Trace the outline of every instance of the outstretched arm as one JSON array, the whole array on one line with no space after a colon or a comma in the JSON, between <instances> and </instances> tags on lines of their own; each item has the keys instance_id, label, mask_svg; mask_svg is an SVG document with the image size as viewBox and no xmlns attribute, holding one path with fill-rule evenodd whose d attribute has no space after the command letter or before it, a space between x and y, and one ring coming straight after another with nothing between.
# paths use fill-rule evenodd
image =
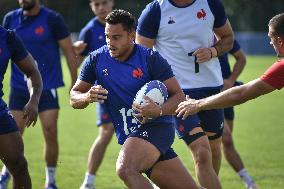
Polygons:
<instances>
[{"instance_id":1,"label":"outstretched arm","mask_svg":"<svg viewBox=\"0 0 284 189\"><path fill-rule=\"evenodd\" d=\"M213 96L198 100L190 99L179 104L178 108L176 112L180 118L181 116L185 118L190 115L194 114L200 111L205 110L213 109L222 108L228 107L236 105L241 104L249 100L256 98L260 96L271 92L275 90L275 88L270 85L259 79L256 79L244 85L235 87L232 88L222 92Z\"/></svg>"}]
</instances>

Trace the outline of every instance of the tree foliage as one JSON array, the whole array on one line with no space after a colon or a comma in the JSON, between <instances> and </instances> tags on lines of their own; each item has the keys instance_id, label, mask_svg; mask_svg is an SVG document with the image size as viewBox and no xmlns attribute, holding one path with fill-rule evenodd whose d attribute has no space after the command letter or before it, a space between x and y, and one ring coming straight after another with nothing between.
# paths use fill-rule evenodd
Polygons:
<instances>
[{"instance_id":1,"label":"tree foliage","mask_svg":"<svg viewBox=\"0 0 284 189\"><path fill-rule=\"evenodd\" d=\"M267 31L267 24L271 17L284 11L284 0L223 0L228 16L233 27L235 31ZM58 1L50 0L43 0L42 3L46 6L51 8L61 13L65 19L71 31L76 32L80 30L86 23L90 19L94 16L89 7L89 0L62 0ZM133 13L137 18L147 3L151 2L151 0L115 0L115 8L122 8L127 10ZM0 5L0 20L2 23L2 17L9 11L18 8L18 4L16 0L1 0Z\"/></svg>"}]
</instances>

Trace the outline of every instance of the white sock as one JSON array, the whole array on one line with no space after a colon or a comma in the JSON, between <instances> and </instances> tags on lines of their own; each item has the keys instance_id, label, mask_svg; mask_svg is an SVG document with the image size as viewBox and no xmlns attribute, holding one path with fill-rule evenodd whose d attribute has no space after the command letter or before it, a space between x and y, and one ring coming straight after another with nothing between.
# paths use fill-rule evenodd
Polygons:
<instances>
[{"instance_id":1,"label":"white sock","mask_svg":"<svg viewBox=\"0 0 284 189\"><path fill-rule=\"evenodd\" d=\"M248 186L252 185L253 183L254 185L254 182L252 178L248 173L244 167L243 169L238 172L238 174L244 183Z\"/></svg>"},{"instance_id":2,"label":"white sock","mask_svg":"<svg viewBox=\"0 0 284 189\"><path fill-rule=\"evenodd\" d=\"M6 166L4 165L1 172L1 175L9 174L9 172Z\"/></svg>"},{"instance_id":3,"label":"white sock","mask_svg":"<svg viewBox=\"0 0 284 189\"><path fill-rule=\"evenodd\" d=\"M56 167L48 167L44 168L46 169L46 184L55 183L55 175Z\"/></svg>"},{"instance_id":4,"label":"white sock","mask_svg":"<svg viewBox=\"0 0 284 189\"><path fill-rule=\"evenodd\" d=\"M83 185L93 185L95 181L96 176L93 174L89 174L91 173L86 172L84 180Z\"/></svg>"}]
</instances>

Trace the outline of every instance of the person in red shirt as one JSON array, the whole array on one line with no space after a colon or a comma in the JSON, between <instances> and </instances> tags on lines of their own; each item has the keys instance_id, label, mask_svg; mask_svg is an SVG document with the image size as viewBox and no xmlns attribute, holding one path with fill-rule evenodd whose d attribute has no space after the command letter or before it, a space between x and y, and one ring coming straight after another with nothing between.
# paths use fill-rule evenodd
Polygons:
<instances>
[{"instance_id":1,"label":"person in red shirt","mask_svg":"<svg viewBox=\"0 0 284 189\"><path fill-rule=\"evenodd\" d=\"M284 13L275 16L270 20L268 25L269 27L268 37L271 39L270 43L274 48L279 58L280 59L276 62L259 78L249 82L245 85L234 87L218 94L203 99L197 100L187 98L187 100L180 103L176 111L177 116L185 118L190 115L195 114L202 110L206 110L218 108L223 108L241 104L249 100L256 98L260 96L271 92L277 89L279 90L284 87Z\"/></svg>"}]
</instances>

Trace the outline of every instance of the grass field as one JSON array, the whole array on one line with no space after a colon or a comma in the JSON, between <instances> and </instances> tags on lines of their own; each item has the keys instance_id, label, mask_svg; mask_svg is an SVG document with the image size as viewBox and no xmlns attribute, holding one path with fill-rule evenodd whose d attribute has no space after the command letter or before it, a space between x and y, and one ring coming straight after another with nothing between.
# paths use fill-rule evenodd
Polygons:
<instances>
[{"instance_id":1,"label":"grass field","mask_svg":"<svg viewBox=\"0 0 284 189\"><path fill-rule=\"evenodd\" d=\"M277 91L253 101L247 103L236 108L236 117L234 133L235 144L247 168L261 189L284 189L284 152L283 148L284 140L284 90ZM65 82L67 87L59 89L60 103L61 109L58 123L59 131L60 155L58 163L57 178L57 184L60 189L78 189L84 177L86 166L87 155L90 147L97 134L95 106L92 105L84 110L75 110L70 107L69 102L68 90L69 86L69 78L64 65L64 70ZM29 167L33 182L33 189L40 189L44 187L45 174L43 156L43 138L39 122L35 127L27 129L24 136L25 148L25 153L29 163ZM98 189L119 189L126 188L115 174L115 163L119 148L115 136L108 148L104 161L96 178L96 185ZM242 80L246 82L256 78L262 74L270 64L276 60L274 57L262 56L250 56L245 70L241 77ZM240 179L223 159L220 175L221 181L224 189L242 189L244 186ZM174 147L192 174L194 174L193 163L190 153L182 141L176 139ZM10 68L5 78L4 84L5 100L9 91L9 86L8 84Z\"/></svg>"}]
</instances>

